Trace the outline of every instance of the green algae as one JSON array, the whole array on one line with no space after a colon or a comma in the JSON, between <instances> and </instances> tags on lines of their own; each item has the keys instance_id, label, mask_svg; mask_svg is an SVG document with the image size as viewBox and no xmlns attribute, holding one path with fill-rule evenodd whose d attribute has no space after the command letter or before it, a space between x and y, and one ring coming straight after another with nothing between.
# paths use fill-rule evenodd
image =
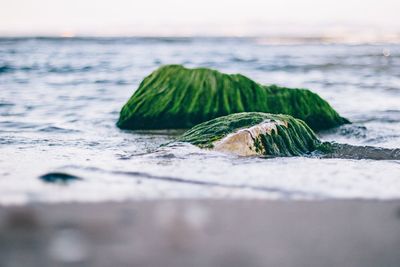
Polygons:
<instances>
[{"instance_id":1,"label":"green algae","mask_svg":"<svg viewBox=\"0 0 400 267\"><path fill-rule=\"evenodd\" d=\"M248 131L252 127L269 123L275 127L270 131L258 131L259 134L250 134L253 142L249 148L256 155L281 156L298 156L310 153L318 149L323 144L317 137L313 131L302 120L296 119L289 115L261 113L257 112L246 112L233 114L217 118L200 124L187 131L176 140L180 142L187 142L202 148L214 149L217 143L228 136L241 130Z\"/></svg>"},{"instance_id":2,"label":"green algae","mask_svg":"<svg viewBox=\"0 0 400 267\"><path fill-rule=\"evenodd\" d=\"M386 148L366 146L357 146L332 142L321 142L310 127L302 120L296 119L289 115L261 113L259 112L246 112L233 114L221 117L199 124L185 132L184 134L177 138L177 142L187 142L202 148L232 153L244 156L254 155L275 156L312 156L324 158L361 159L384 160L400 160L400 148ZM248 134L252 142L246 142L246 139L240 138L233 138L240 135L244 136L243 132ZM261 127L264 125L273 125L273 128ZM221 149L220 143L229 145ZM234 142L228 143L229 137Z\"/></svg>"},{"instance_id":3,"label":"green algae","mask_svg":"<svg viewBox=\"0 0 400 267\"><path fill-rule=\"evenodd\" d=\"M121 111L117 126L124 129L152 129L189 128L202 122L228 114L253 111L280 114L287 114L303 120L314 130L319 130L333 127L350 122L343 118L324 100L316 94L306 89L290 89L274 85L268 86L263 86L240 74L229 75L213 70L205 68L188 69L180 65L168 65L159 68L144 79L137 90L123 107Z\"/></svg>"}]
</instances>

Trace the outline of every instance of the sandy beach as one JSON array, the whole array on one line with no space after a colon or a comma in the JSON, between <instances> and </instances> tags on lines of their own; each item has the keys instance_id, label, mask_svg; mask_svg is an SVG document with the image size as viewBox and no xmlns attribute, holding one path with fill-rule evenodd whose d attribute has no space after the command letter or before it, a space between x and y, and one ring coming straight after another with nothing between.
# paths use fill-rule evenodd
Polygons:
<instances>
[{"instance_id":1,"label":"sandy beach","mask_svg":"<svg viewBox=\"0 0 400 267\"><path fill-rule=\"evenodd\" d=\"M361 1L267 0L203 1L67 0L3 0L0 12L0 267L400 267L400 18L400 0Z\"/></svg>"},{"instance_id":2,"label":"sandy beach","mask_svg":"<svg viewBox=\"0 0 400 267\"><path fill-rule=\"evenodd\" d=\"M288 266L350 266L355 267L400 266L400 201L369 201L347 200L312 201L202 200L164 200L162 201L139 201L91 203L35 204L24 206L4 206L0 208L0 266L6 267L13 266L172 266L176 267L185 266Z\"/></svg>"}]
</instances>

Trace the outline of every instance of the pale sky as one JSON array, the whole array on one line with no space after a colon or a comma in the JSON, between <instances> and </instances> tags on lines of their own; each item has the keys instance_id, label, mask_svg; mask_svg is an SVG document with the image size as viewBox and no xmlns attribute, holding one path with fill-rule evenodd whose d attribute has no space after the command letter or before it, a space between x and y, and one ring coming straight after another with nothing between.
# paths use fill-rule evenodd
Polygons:
<instances>
[{"instance_id":1,"label":"pale sky","mask_svg":"<svg viewBox=\"0 0 400 267\"><path fill-rule=\"evenodd\" d=\"M231 35L235 36L279 34L291 34L308 35L324 33L341 33L345 31L400 34L400 0L220 0L66 0L0 0L0 35L151 35Z\"/></svg>"}]
</instances>

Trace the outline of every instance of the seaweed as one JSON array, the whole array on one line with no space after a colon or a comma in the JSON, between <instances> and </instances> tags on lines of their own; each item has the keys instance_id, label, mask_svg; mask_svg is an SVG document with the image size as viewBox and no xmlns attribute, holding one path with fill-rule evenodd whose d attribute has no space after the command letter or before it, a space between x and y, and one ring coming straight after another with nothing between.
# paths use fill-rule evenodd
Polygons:
<instances>
[{"instance_id":1,"label":"seaweed","mask_svg":"<svg viewBox=\"0 0 400 267\"><path fill-rule=\"evenodd\" d=\"M244 156L251 155L282 156L299 156L310 153L318 149L320 145L325 144L320 141L312 130L308 127L306 123L289 115L261 113L257 112L247 112L243 113L238 113L220 117L200 124L187 131L176 140L179 142L187 142L202 148L212 149L239 154Z\"/></svg>"},{"instance_id":2,"label":"seaweed","mask_svg":"<svg viewBox=\"0 0 400 267\"><path fill-rule=\"evenodd\" d=\"M189 69L179 65L168 65L161 67L149 75L140 83L139 87L121 110L117 126L123 129L152 129L189 128L195 125L218 117L241 112L264 112L278 114L286 114L305 121L313 130L320 130L338 126L345 123L349 123L348 119L343 118L323 99L316 94L306 89L292 89L273 85L263 86L240 74L225 74L218 71L206 68Z\"/></svg>"}]
</instances>

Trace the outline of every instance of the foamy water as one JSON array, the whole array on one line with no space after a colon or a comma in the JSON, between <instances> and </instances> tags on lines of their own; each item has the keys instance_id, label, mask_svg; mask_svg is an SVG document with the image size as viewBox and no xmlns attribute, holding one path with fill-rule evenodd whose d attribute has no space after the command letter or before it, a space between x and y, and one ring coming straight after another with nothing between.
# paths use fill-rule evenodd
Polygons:
<instances>
[{"instance_id":1,"label":"foamy water","mask_svg":"<svg viewBox=\"0 0 400 267\"><path fill-rule=\"evenodd\" d=\"M320 133L322 139L357 145L366 145L390 148L400 148L400 45L386 44L364 45L322 45L314 44L292 45L266 45L254 39L183 38L179 39L165 38L95 38L81 39L21 38L17 39L0 39L0 203L24 203L34 201L91 201L160 198L243 198L305 199L342 198L361 198L388 199L400 197L400 161L386 161L304 158L277 158L241 157L203 150L184 144L161 145L171 141L183 131L122 131L115 126L120 109L137 87L141 80L160 65L177 63L190 67L209 67L230 73L242 73L261 83L310 88L329 101L341 114L355 123ZM46 183L37 177L50 172L63 172L82 178L65 185Z\"/></svg>"}]
</instances>

